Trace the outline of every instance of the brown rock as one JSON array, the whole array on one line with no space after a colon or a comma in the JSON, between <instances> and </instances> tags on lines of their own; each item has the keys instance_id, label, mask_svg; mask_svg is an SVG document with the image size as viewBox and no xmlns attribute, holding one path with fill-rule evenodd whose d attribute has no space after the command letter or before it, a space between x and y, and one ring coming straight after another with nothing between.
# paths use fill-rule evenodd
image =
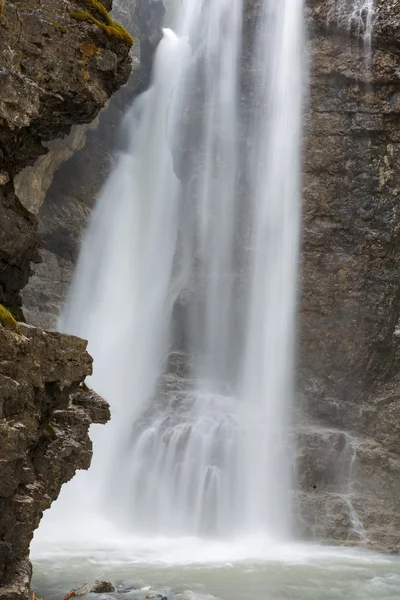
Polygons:
<instances>
[{"instance_id":1,"label":"brown rock","mask_svg":"<svg viewBox=\"0 0 400 600\"><path fill-rule=\"evenodd\" d=\"M13 178L24 167L33 163L37 157L47 153L49 140L67 135L74 124L89 123L95 118L112 93L127 80L130 70L129 42L108 34L94 24L72 18L71 14L88 8L86 0L70 0L60 3L44 0L38 5L36 0L9 0L1 6L0 20L0 302L8 306L18 318L23 319L19 290L26 285L30 272L30 263L40 261L37 250L40 243L37 233L36 221L21 205L14 193ZM30 197L28 207L34 206L38 201Z\"/></svg>"},{"instance_id":2,"label":"brown rock","mask_svg":"<svg viewBox=\"0 0 400 600\"><path fill-rule=\"evenodd\" d=\"M400 125L399 85L397 67L400 56L400 3L376 1L372 54L369 68L363 43L356 39L360 31L350 27L346 15L332 11L333 3L326 0L310 0L307 4L307 16L311 33L309 44L311 71L304 168L303 238L301 278L299 377L303 416L310 432L298 434L299 481L301 492L300 513L315 539L365 544L365 540L379 549L399 546L400 507L398 501L400 478L398 467L400 456L398 421L400 417L400 382L396 375L400 370L400 345L395 333L400 313L400 233L398 208L400 183L400 152L398 132ZM343 449L331 444L344 435Z\"/></svg>"},{"instance_id":3,"label":"brown rock","mask_svg":"<svg viewBox=\"0 0 400 600\"><path fill-rule=\"evenodd\" d=\"M2 67L0 74L0 115L1 119L0 136L0 169L4 167L13 175L46 151L43 142L69 133L71 125L91 122L115 90L126 82L130 72L129 43L123 39L108 34L95 24L75 19L70 15L91 9L86 0L70 0L60 3L44 0L38 6L36 0L9 0L4 4L0 25L0 63ZM107 70L99 69L98 62L108 63Z\"/></svg>"},{"instance_id":4,"label":"brown rock","mask_svg":"<svg viewBox=\"0 0 400 600\"><path fill-rule=\"evenodd\" d=\"M106 423L110 416L108 404L91 391L84 391L78 386L91 372L92 360L86 351L86 342L75 337L47 332L21 324L21 334L0 327L0 580L0 600L25 600L28 596L31 572L29 561L29 547L34 531L38 526L43 513L58 496L62 484L70 480L78 469L87 469L91 463L92 448L88 433L91 422Z\"/></svg>"}]
</instances>

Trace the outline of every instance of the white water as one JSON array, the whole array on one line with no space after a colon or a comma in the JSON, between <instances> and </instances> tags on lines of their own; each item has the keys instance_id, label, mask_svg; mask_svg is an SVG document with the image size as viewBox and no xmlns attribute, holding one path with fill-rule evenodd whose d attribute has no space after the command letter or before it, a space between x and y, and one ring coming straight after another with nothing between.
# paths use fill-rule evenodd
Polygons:
<instances>
[{"instance_id":1,"label":"white water","mask_svg":"<svg viewBox=\"0 0 400 600\"><path fill-rule=\"evenodd\" d=\"M46 539L46 531L61 538L104 538L104 520L142 538L205 536L222 539L258 535L264 540L284 540L290 533L290 471L288 431L291 404L300 201L299 193L302 81L302 0L265 0L251 76L253 107L242 113L238 62L241 50L242 10L241 0L187 1L182 8L176 35L167 29L157 52L152 88L133 105L123 125L131 140L127 151L121 154L95 208L59 328L89 340L89 350L96 360L91 386L111 403L112 423L94 431L95 453L91 471L76 478L44 521L35 543ZM168 367L180 360L179 376Z\"/></svg>"},{"instance_id":2,"label":"white water","mask_svg":"<svg viewBox=\"0 0 400 600\"><path fill-rule=\"evenodd\" d=\"M374 0L332 0L333 4L330 13L330 20L334 20L349 30L355 29L357 33L363 37L365 54L369 59L372 49L372 40L374 20L375 15Z\"/></svg>"},{"instance_id":3,"label":"white water","mask_svg":"<svg viewBox=\"0 0 400 600\"><path fill-rule=\"evenodd\" d=\"M374 0L356 0L351 13L349 23L349 27L356 25L360 33L363 35L365 51L368 56L371 52L374 12Z\"/></svg>"}]
</instances>

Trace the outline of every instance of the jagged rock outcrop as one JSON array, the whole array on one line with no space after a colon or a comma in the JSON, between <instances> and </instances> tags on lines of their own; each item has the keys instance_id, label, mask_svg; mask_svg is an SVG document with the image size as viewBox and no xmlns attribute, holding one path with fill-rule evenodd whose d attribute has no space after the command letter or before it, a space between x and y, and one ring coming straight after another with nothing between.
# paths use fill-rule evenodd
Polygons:
<instances>
[{"instance_id":1,"label":"jagged rock outcrop","mask_svg":"<svg viewBox=\"0 0 400 600\"><path fill-rule=\"evenodd\" d=\"M53 139L68 134L72 125L91 122L113 92L127 80L130 72L129 39L109 29L105 31L94 22L74 18L74 14L91 11L99 22L104 18L90 0L66 0L61 3L44 0L39 4L34 0L8 0L0 4L0 188L2 196L2 211L7 211L7 218L0 220L0 300L21 316L19 291L28 281L30 260L38 261L37 250L39 242L35 229L35 220L30 218L13 195L13 177L24 167L31 164L41 155L47 152L46 143ZM14 252L15 232L10 226L12 219L18 221L20 229L24 229L24 249ZM11 211L18 215L11 218Z\"/></svg>"},{"instance_id":2,"label":"jagged rock outcrop","mask_svg":"<svg viewBox=\"0 0 400 600\"><path fill-rule=\"evenodd\" d=\"M0 600L19 600L28 598L31 573L29 558L29 547L34 531L38 526L43 513L58 496L62 484L70 480L78 469L87 469L91 463L92 448L88 433L91 423L106 423L110 417L108 404L93 392L84 390L80 385L91 372L92 360L86 351L86 342L75 337L46 332L23 324L17 332L0 326L0 572Z\"/></svg>"},{"instance_id":3,"label":"jagged rock outcrop","mask_svg":"<svg viewBox=\"0 0 400 600\"><path fill-rule=\"evenodd\" d=\"M98 117L89 124L83 125L73 126L69 135L62 138L53 140L44 144L48 151L45 155L40 156L32 166L27 166L14 177L14 183L15 191L19 199L28 211L36 215L38 212L45 198L47 192L53 180L54 174L61 164L70 158L77 151L84 147L86 143L86 135L89 130L96 129L98 125Z\"/></svg>"},{"instance_id":4,"label":"jagged rock outcrop","mask_svg":"<svg viewBox=\"0 0 400 600\"><path fill-rule=\"evenodd\" d=\"M67 134L73 124L91 122L112 93L126 81L130 73L129 42L126 38L105 31L94 23L74 18L75 13L92 12L100 22L101 17L93 6L91 0L68 0L56 5L49 0L43 0L38 7L36 0L7 0L2 6L1 16L0 59L2 67L0 74L1 95L0 108L2 123L0 134L1 155L0 168L8 171L12 176L25 165L30 164L41 154L46 152L41 142Z\"/></svg>"},{"instance_id":5,"label":"jagged rock outcrop","mask_svg":"<svg viewBox=\"0 0 400 600\"><path fill-rule=\"evenodd\" d=\"M115 94L100 117L98 127L85 134L85 146L78 151L76 145L72 157L60 167L54 175L51 168L57 164L54 159L49 167L40 159L27 173L30 179L35 178L43 182L51 174L51 184L44 202L38 207L39 231L44 246L41 251L42 263L35 266L35 272L23 292L24 313L28 322L38 326L53 328L72 275L74 265L77 259L81 238L94 203L113 164L112 154L125 147L121 127L124 114L134 98L149 86L152 59L156 47L161 38L164 13L163 3L159 0L118 0L114 3L113 14L140 43L134 45L133 72L127 84ZM23 186L29 196L29 179L25 178Z\"/></svg>"}]
</instances>

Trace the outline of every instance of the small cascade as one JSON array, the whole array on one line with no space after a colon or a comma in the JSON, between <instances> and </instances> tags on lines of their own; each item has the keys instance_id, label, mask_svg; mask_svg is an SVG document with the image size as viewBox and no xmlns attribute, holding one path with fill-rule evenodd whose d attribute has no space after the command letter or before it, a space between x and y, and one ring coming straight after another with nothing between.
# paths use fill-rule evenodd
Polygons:
<instances>
[{"instance_id":1,"label":"small cascade","mask_svg":"<svg viewBox=\"0 0 400 600\"><path fill-rule=\"evenodd\" d=\"M357 454L357 449L359 444L358 440L350 436L347 436L347 444L351 452L351 456L349 464L348 474L347 489L345 496L345 498L348 508L350 521L352 526L352 530L359 539L364 542L368 541L362 522L354 506L352 499L354 491L354 471L356 466Z\"/></svg>"},{"instance_id":2,"label":"small cascade","mask_svg":"<svg viewBox=\"0 0 400 600\"><path fill-rule=\"evenodd\" d=\"M329 15L329 22L335 22L345 29L356 32L358 36L362 37L364 42L364 50L366 55L369 56L372 50L372 41L375 12L374 5L374 0L334 0Z\"/></svg>"},{"instance_id":3,"label":"small cascade","mask_svg":"<svg viewBox=\"0 0 400 600\"><path fill-rule=\"evenodd\" d=\"M353 7L349 17L349 29L355 28L363 38L365 51L367 55L371 52L374 12L374 0L357 0L353 3Z\"/></svg>"}]
</instances>

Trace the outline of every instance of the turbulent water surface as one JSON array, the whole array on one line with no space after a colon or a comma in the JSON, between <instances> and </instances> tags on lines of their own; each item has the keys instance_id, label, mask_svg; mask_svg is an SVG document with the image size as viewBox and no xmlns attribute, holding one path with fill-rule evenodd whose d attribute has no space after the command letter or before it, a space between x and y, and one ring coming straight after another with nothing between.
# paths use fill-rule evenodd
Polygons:
<instances>
[{"instance_id":1,"label":"turbulent water surface","mask_svg":"<svg viewBox=\"0 0 400 600\"><path fill-rule=\"evenodd\" d=\"M46 600L59 600L67 591L89 579L99 578L111 581L116 585L121 582L124 587L148 588L165 595L171 600L176 596L178 600L398 600L400 587L400 562L398 558L347 549L295 546L270 547L267 552L264 544L258 540L243 541L235 547L216 543L203 545L192 539L179 539L173 546L170 541L159 539L136 550L141 544L136 540L134 553L130 543L117 547L115 540L94 552L75 544L71 553L52 544L47 549L43 547L36 552L34 588ZM151 590L120 595L121 600L142 600L151 594ZM269 555L268 560L253 559L243 560L246 555L258 552ZM191 591L182 596L178 593Z\"/></svg>"}]
</instances>

